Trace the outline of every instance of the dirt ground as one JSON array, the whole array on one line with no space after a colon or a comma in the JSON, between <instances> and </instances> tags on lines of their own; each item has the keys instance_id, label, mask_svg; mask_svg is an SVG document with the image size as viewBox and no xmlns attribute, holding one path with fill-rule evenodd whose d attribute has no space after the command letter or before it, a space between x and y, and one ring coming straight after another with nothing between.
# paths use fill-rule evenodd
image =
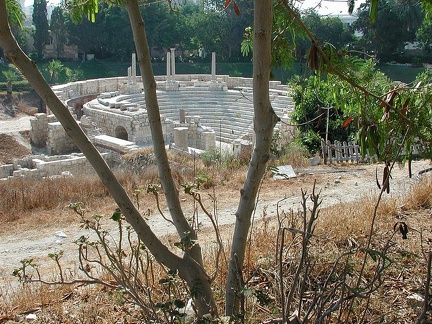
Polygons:
<instances>
[{"instance_id":1,"label":"dirt ground","mask_svg":"<svg viewBox=\"0 0 432 324\"><path fill-rule=\"evenodd\" d=\"M38 108L31 106L33 99L29 100L30 105L23 102L23 99L15 96L12 103L15 115L13 117L6 113L5 105L9 105L5 98L0 98L0 164L8 164L12 163L13 158L21 158L30 154L31 153L30 146L29 129L30 131L30 120L34 114L38 112Z\"/></svg>"},{"instance_id":2,"label":"dirt ground","mask_svg":"<svg viewBox=\"0 0 432 324\"><path fill-rule=\"evenodd\" d=\"M299 209L301 199L301 189L311 191L314 181L322 199L322 208L357 201L366 195L377 195L379 191L375 179L377 171L381 175L383 164L345 164L339 165L325 166L321 165L299 169L295 169L296 177L291 179L277 181L268 176L263 183L256 207L255 220L276 216L279 208L288 209ZM77 259L77 247L74 242L82 235L88 235L88 231L80 228L78 220L74 222L51 222L49 212L44 223L36 228L32 223L11 224L7 230L0 231L0 291L9 289L12 282L16 283L16 279L11 275L23 259L34 258L36 263L43 263L49 253L64 251L63 261L72 261ZM19 111L15 119L0 113L0 163L9 163L13 157L20 157L29 153L28 135L29 125L29 115ZM235 221L235 216L239 195L240 184L238 188L220 187L215 193L218 198L218 208L217 212L218 224L225 229L230 228ZM419 172L430 167L430 161L415 161L412 168L414 177L409 178L407 167L396 165L392 172L391 191L387 198L402 196L408 191L410 187L418 182ZM175 233L174 228L159 216L150 216L148 223L158 237ZM209 236L211 224L204 216L200 215L201 230L198 234L206 240L214 240ZM422 176L431 176L429 172ZM181 198L187 203L187 197ZM115 233L115 224L111 227Z\"/></svg>"}]
</instances>

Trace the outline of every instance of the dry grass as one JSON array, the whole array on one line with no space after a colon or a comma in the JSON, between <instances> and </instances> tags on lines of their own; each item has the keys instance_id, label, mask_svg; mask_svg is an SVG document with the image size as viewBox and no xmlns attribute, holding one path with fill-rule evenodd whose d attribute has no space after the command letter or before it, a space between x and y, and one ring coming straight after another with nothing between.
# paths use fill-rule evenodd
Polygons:
<instances>
[{"instance_id":1,"label":"dry grass","mask_svg":"<svg viewBox=\"0 0 432 324\"><path fill-rule=\"evenodd\" d=\"M384 273L382 283L368 300L358 299L353 306L352 313L345 312L340 315L349 322L378 323L413 323L420 312L422 304L413 298L424 294L426 274L426 259L432 240L431 222L432 190L432 179L426 176L404 198L384 199L379 205L370 248L380 251L391 241L387 256L392 261L391 265ZM140 309L126 302L120 293L114 290L98 286L91 287L26 285L21 288L14 286L0 292L0 319L12 321L17 314L22 320L29 311L37 313L39 323L90 323L139 322ZM87 177L82 179L58 179L38 181L20 180L0 184L0 217L10 225L9 230L25 229L26 224L46 224L46 214L54 223L68 221L78 223L77 218L62 208L72 201L83 201L94 211L100 213L111 212L116 207L97 179ZM327 277L337 257L346 252L355 250L347 261L352 269L350 283L354 285L361 269L365 254L357 247L366 245L377 200L376 196L366 196L354 203L340 204L321 210L309 248L312 265L304 279L306 296L312 296ZM250 291L262 291L268 299L268 304L260 303L255 293L246 297L247 322L257 323L281 317L278 263L276 259L279 227L301 228L301 218L287 210L281 210L278 219L267 215L257 215L249 241L244 278ZM173 174L177 183L193 182L200 170L212 178L207 185L208 194L217 193L219 207L236 198L244 180L246 167L242 165L216 165L208 168L198 160L193 161L180 154L170 154ZM219 227L226 248L214 284L215 295L222 314L226 273L232 229L231 225ZM119 172L119 179L129 193L150 183L157 183L157 169L150 163L141 174ZM299 255L298 236L289 234L286 238L291 247L284 252L284 277L285 287L289 286ZM217 252L214 234L211 229L203 228L199 232L209 273L213 273ZM151 286L153 303L169 300L165 286L158 284L158 280L166 276L166 271L154 264L155 268ZM301 187L310 191L313 183L306 178L300 177L284 188L285 195ZM365 267L362 284L373 279L377 266L370 258ZM262 196L280 194L273 182L266 176L262 189ZM398 222L406 222L409 227L408 239L404 241L399 233L394 234L394 225ZM163 238L172 249L177 239L174 235ZM187 290L181 287L176 293L182 300L187 300ZM304 158L299 157L291 161L297 167L304 167ZM346 267L338 265L334 276L340 276L346 271ZM325 322L337 322L337 312ZM146 195L146 208L154 209ZM179 193L182 200L189 201L186 195ZM205 197L207 206L211 203L211 199ZM150 150L139 154L150 155ZM279 164L290 163L286 159Z\"/></svg>"}]
</instances>

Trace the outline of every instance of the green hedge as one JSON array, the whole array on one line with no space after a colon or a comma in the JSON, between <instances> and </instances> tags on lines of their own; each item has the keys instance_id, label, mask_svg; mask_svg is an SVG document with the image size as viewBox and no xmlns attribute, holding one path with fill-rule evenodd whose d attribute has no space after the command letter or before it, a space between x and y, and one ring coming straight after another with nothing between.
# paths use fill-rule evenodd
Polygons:
<instances>
[{"instance_id":1,"label":"green hedge","mask_svg":"<svg viewBox=\"0 0 432 324\"><path fill-rule=\"evenodd\" d=\"M19 92L30 91L33 89L28 82L29 81L24 80L22 81L14 81L13 84L13 92ZM6 92L7 90L7 82L0 82L0 92Z\"/></svg>"}]
</instances>

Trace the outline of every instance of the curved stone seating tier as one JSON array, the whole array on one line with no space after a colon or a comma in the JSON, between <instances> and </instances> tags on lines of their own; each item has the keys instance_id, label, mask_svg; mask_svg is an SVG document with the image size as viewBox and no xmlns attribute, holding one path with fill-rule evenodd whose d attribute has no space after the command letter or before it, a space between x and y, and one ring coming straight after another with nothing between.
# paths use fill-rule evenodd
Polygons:
<instances>
[{"instance_id":1,"label":"curved stone seating tier","mask_svg":"<svg viewBox=\"0 0 432 324\"><path fill-rule=\"evenodd\" d=\"M203 89L198 90L193 87L186 87L176 91L157 91L159 106L162 115L166 118L176 121L180 119L180 110L183 109L187 116L200 116L202 125L210 127L215 131L217 139L225 142L229 142L251 132L253 123L253 101L251 89L245 89L222 91L211 91ZM121 95L117 97L100 100L98 101L106 106L115 104L115 108L120 109L135 104L144 109L145 105L143 94L136 94L134 95ZM281 116L291 111L293 107L293 103L286 93L279 91L270 95L273 108L278 115Z\"/></svg>"},{"instance_id":2,"label":"curved stone seating tier","mask_svg":"<svg viewBox=\"0 0 432 324\"><path fill-rule=\"evenodd\" d=\"M224 76L217 76L217 82L211 81L211 75L176 75L176 83L168 83L165 76L157 76L157 93L160 111L163 123L169 121L173 126L163 125L165 129L181 126L180 122L180 111L184 110L186 116L194 117L199 115L200 125L212 128L218 141L230 143L237 139L252 136L253 118L253 95L252 90L253 80L249 78L244 78ZM84 113L103 130L107 131L108 136L116 136L114 128L123 127L128 134L143 130L148 122L145 109L144 97L142 93L119 93L127 84L127 78L112 78L106 79L88 80L60 86L55 89L58 96L63 99L101 90L96 100L91 101L84 106ZM277 81L270 81L270 98L273 108L278 116L282 117L290 114L294 107L294 103L289 95L288 87ZM142 144L149 139L148 133L145 138L138 141ZM136 136L132 134L127 140L135 140ZM104 112L105 117L98 116L98 112ZM136 82L140 82L139 76Z\"/></svg>"},{"instance_id":3,"label":"curved stone seating tier","mask_svg":"<svg viewBox=\"0 0 432 324\"><path fill-rule=\"evenodd\" d=\"M181 89L180 91L168 92L158 91L158 98L161 114L173 120L179 120L180 109L184 109L187 116L200 116L201 123L212 128L215 132L217 139L226 142L231 142L235 139L239 138L248 133L252 133L253 119L253 100L251 91L227 90L229 91L213 91L188 89L184 91ZM275 95L271 96L272 105L277 115L281 117L286 114L291 112L294 106L290 97L289 98L286 93L282 95Z\"/></svg>"}]
</instances>

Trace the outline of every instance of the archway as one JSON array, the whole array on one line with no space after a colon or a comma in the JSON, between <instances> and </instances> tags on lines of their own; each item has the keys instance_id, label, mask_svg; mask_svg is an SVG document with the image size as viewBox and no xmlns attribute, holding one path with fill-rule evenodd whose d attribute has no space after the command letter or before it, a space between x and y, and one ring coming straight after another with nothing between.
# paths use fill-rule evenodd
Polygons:
<instances>
[{"instance_id":1,"label":"archway","mask_svg":"<svg viewBox=\"0 0 432 324\"><path fill-rule=\"evenodd\" d=\"M124 140L128 140L128 134L125 128L121 126L117 126L115 130L115 137Z\"/></svg>"}]
</instances>

